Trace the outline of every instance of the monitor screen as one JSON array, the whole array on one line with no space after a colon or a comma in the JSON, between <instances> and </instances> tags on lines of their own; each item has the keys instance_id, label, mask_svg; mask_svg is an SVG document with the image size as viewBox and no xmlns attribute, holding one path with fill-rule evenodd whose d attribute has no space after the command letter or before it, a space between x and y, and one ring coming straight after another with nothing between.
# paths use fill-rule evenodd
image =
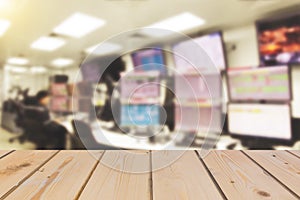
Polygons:
<instances>
[{"instance_id":1,"label":"monitor screen","mask_svg":"<svg viewBox=\"0 0 300 200\"><path fill-rule=\"evenodd\" d=\"M70 102L68 97L52 97L50 103L50 109L51 111L64 112L70 111Z\"/></svg>"},{"instance_id":2,"label":"monitor screen","mask_svg":"<svg viewBox=\"0 0 300 200\"><path fill-rule=\"evenodd\" d=\"M175 62L177 70L185 72L188 72L195 67L200 68L215 67L220 70L224 70L226 68L226 64L224 52L222 35L219 31L211 34L199 37L193 39L188 41L184 41L177 44L173 47L174 57ZM195 50L196 45L199 46L199 50Z\"/></svg>"},{"instance_id":3,"label":"monitor screen","mask_svg":"<svg viewBox=\"0 0 300 200\"><path fill-rule=\"evenodd\" d=\"M192 101L202 99L217 99L221 98L222 94L222 88L221 79L219 75L220 74L208 74L201 76L197 74L186 74L179 76L175 76L175 96L180 99L190 100Z\"/></svg>"},{"instance_id":4,"label":"monitor screen","mask_svg":"<svg viewBox=\"0 0 300 200\"><path fill-rule=\"evenodd\" d=\"M158 71L149 71L147 72L134 72L126 74L121 78L121 97L128 100L132 99L151 98L159 98L160 94L160 90L159 73Z\"/></svg>"},{"instance_id":5,"label":"monitor screen","mask_svg":"<svg viewBox=\"0 0 300 200\"><path fill-rule=\"evenodd\" d=\"M164 58L163 53L161 49L156 49L152 48L154 49L149 49L139 50L133 53L132 56L133 61L135 68L136 71L152 71L154 70L159 71L164 74L166 70L165 67Z\"/></svg>"},{"instance_id":6,"label":"monitor screen","mask_svg":"<svg viewBox=\"0 0 300 200\"><path fill-rule=\"evenodd\" d=\"M260 137L274 139L287 140L291 140L292 136L291 130L291 126L290 105L276 105L268 104L264 105L260 104L229 104L228 109L228 122L229 132L236 135L245 136Z\"/></svg>"},{"instance_id":7,"label":"monitor screen","mask_svg":"<svg viewBox=\"0 0 300 200\"><path fill-rule=\"evenodd\" d=\"M56 96L68 96L68 88L67 84L61 83L52 83L50 87L51 93L51 95Z\"/></svg>"},{"instance_id":8,"label":"monitor screen","mask_svg":"<svg viewBox=\"0 0 300 200\"><path fill-rule=\"evenodd\" d=\"M289 74L289 70L287 66L282 66L278 67L253 68L237 69L232 69L228 70L228 75L229 91L231 99L232 100L242 101L257 100L283 101L287 101L291 99L290 85Z\"/></svg>"},{"instance_id":9,"label":"monitor screen","mask_svg":"<svg viewBox=\"0 0 300 200\"><path fill-rule=\"evenodd\" d=\"M257 22L258 41L260 57L261 65L270 65L293 64L300 63L300 15L274 20L269 20Z\"/></svg>"},{"instance_id":10,"label":"monitor screen","mask_svg":"<svg viewBox=\"0 0 300 200\"><path fill-rule=\"evenodd\" d=\"M199 132L203 131L208 132L220 132L222 129L222 110L221 106L205 106L201 107L195 106L181 105L176 105L175 110L175 130L179 131L188 132Z\"/></svg>"},{"instance_id":11,"label":"monitor screen","mask_svg":"<svg viewBox=\"0 0 300 200\"><path fill-rule=\"evenodd\" d=\"M121 110L121 126L152 126L159 125L160 123L160 110L158 105L122 105Z\"/></svg>"}]
</instances>

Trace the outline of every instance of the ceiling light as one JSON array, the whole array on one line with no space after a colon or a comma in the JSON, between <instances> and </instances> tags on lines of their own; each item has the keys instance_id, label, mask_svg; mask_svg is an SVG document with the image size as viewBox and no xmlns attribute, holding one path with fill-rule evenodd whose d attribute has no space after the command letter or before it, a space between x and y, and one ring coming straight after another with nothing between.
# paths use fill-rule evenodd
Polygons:
<instances>
[{"instance_id":1,"label":"ceiling light","mask_svg":"<svg viewBox=\"0 0 300 200\"><path fill-rule=\"evenodd\" d=\"M9 66L8 70L15 73L23 73L27 72L27 68L26 67L14 66Z\"/></svg>"},{"instance_id":2,"label":"ceiling light","mask_svg":"<svg viewBox=\"0 0 300 200\"><path fill-rule=\"evenodd\" d=\"M1 36L6 32L10 25L10 22L8 20L0 19L0 36Z\"/></svg>"},{"instance_id":3,"label":"ceiling light","mask_svg":"<svg viewBox=\"0 0 300 200\"><path fill-rule=\"evenodd\" d=\"M31 48L46 51L53 51L61 47L65 44L65 40L61 39L62 38L50 37L41 37L31 44Z\"/></svg>"},{"instance_id":4,"label":"ceiling light","mask_svg":"<svg viewBox=\"0 0 300 200\"><path fill-rule=\"evenodd\" d=\"M142 31L144 34L156 37L160 37L172 34L172 31L179 32L187 30L193 28L201 26L205 24L205 20L188 12L184 13L180 14L166 19L146 27L147 28Z\"/></svg>"},{"instance_id":5,"label":"ceiling light","mask_svg":"<svg viewBox=\"0 0 300 200\"><path fill-rule=\"evenodd\" d=\"M70 65L74 63L75 62L71 59L65 58L58 58L54 60L51 62L51 65L58 67L65 67Z\"/></svg>"},{"instance_id":6,"label":"ceiling light","mask_svg":"<svg viewBox=\"0 0 300 200\"><path fill-rule=\"evenodd\" d=\"M12 57L8 59L7 62L7 63L17 65L25 65L29 63L28 59L21 57Z\"/></svg>"},{"instance_id":7,"label":"ceiling light","mask_svg":"<svg viewBox=\"0 0 300 200\"><path fill-rule=\"evenodd\" d=\"M99 55L103 55L115 52L123 48L120 45L112 43L109 43L105 42L107 43L102 43L98 45L95 45L86 49L85 52L88 54Z\"/></svg>"},{"instance_id":8,"label":"ceiling light","mask_svg":"<svg viewBox=\"0 0 300 200\"><path fill-rule=\"evenodd\" d=\"M45 67L41 66L34 66L30 68L30 71L33 73L43 73L47 72L47 69Z\"/></svg>"},{"instance_id":9,"label":"ceiling light","mask_svg":"<svg viewBox=\"0 0 300 200\"><path fill-rule=\"evenodd\" d=\"M89 33L104 25L106 23L104 20L81 13L75 13L64 21L53 30L54 33L60 34L77 38L84 36Z\"/></svg>"}]
</instances>

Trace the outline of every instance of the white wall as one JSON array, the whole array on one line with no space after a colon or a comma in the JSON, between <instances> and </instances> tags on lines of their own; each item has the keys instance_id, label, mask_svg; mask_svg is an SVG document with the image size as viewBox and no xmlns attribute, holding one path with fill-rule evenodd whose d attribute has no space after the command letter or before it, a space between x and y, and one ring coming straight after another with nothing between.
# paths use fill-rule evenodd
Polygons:
<instances>
[{"instance_id":1,"label":"white wall","mask_svg":"<svg viewBox=\"0 0 300 200\"><path fill-rule=\"evenodd\" d=\"M16 85L21 86L22 89L30 88L29 93L31 95L35 95L38 91L43 90L47 90L48 88L49 83L49 79L47 74L14 74L10 76L10 85Z\"/></svg>"},{"instance_id":2,"label":"white wall","mask_svg":"<svg viewBox=\"0 0 300 200\"><path fill-rule=\"evenodd\" d=\"M3 97L4 93L4 91L3 93L4 89L3 80L4 80L3 73L4 72L3 68L0 68L0 110L2 108L2 104L4 96Z\"/></svg>"},{"instance_id":3,"label":"white wall","mask_svg":"<svg viewBox=\"0 0 300 200\"><path fill-rule=\"evenodd\" d=\"M256 29L254 24L253 24L241 27L227 30L223 31L223 35L226 47L228 64L229 67L239 67L258 66L259 64L258 46L256 36ZM229 49L234 45L235 45L235 50L233 50Z\"/></svg>"}]
</instances>

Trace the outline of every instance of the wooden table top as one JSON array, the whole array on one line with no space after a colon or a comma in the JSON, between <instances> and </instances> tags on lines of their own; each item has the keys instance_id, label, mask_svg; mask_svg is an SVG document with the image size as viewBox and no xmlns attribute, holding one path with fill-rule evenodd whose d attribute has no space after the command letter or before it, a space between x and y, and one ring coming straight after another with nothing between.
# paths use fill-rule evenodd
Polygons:
<instances>
[{"instance_id":1,"label":"wooden table top","mask_svg":"<svg viewBox=\"0 0 300 200\"><path fill-rule=\"evenodd\" d=\"M150 200L171 199L209 199L213 200L224 199L236 200L247 199L277 199L281 200L300 199L300 151L212 151L202 159L199 152L195 151L96 151L91 152L74 150L60 151L46 150L48 151L0 151L0 199L102 199L107 200L111 199L140 200L146 199Z\"/></svg>"}]
</instances>

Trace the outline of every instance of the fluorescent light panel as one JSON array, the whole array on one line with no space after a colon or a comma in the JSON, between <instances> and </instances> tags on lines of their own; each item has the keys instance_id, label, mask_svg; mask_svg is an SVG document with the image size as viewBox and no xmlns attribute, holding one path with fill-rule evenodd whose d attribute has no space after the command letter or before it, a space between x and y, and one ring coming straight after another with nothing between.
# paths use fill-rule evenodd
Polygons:
<instances>
[{"instance_id":1,"label":"fluorescent light panel","mask_svg":"<svg viewBox=\"0 0 300 200\"><path fill-rule=\"evenodd\" d=\"M29 63L28 59L21 57L12 57L8 59L7 62L7 63L15 65L25 65Z\"/></svg>"},{"instance_id":2,"label":"fluorescent light panel","mask_svg":"<svg viewBox=\"0 0 300 200\"><path fill-rule=\"evenodd\" d=\"M0 19L0 36L4 35L4 34L8 29L10 26L10 22L8 20Z\"/></svg>"},{"instance_id":3,"label":"fluorescent light panel","mask_svg":"<svg viewBox=\"0 0 300 200\"><path fill-rule=\"evenodd\" d=\"M89 54L98 55L104 55L115 52L123 48L120 45L112 43L104 42L106 43L102 43L98 45L95 45L86 49L85 52Z\"/></svg>"},{"instance_id":4,"label":"fluorescent light panel","mask_svg":"<svg viewBox=\"0 0 300 200\"><path fill-rule=\"evenodd\" d=\"M41 66L34 66L30 68L30 71L33 73L43 73L47 72L47 69L45 67Z\"/></svg>"},{"instance_id":5,"label":"fluorescent light panel","mask_svg":"<svg viewBox=\"0 0 300 200\"><path fill-rule=\"evenodd\" d=\"M51 65L58 67L65 67L70 65L74 63L75 62L71 59L67 58L58 58L54 60L51 62Z\"/></svg>"},{"instance_id":6,"label":"fluorescent light panel","mask_svg":"<svg viewBox=\"0 0 300 200\"><path fill-rule=\"evenodd\" d=\"M53 32L59 34L77 38L83 37L84 36L100 27L105 25L106 21L103 20L99 18L93 17L79 12L72 15L55 28L54 28Z\"/></svg>"},{"instance_id":7,"label":"fluorescent light panel","mask_svg":"<svg viewBox=\"0 0 300 200\"><path fill-rule=\"evenodd\" d=\"M147 35L158 37L164 36L172 34L172 31L179 32L187 30L193 28L201 26L205 24L205 20L188 12L185 12L180 14L166 19L146 27L147 28L154 28L152 29L144 29L142 32ZM163 30L154 30L156 29L165 29Z\"/></svg>"},{"instance_id":8,"label":"fluorescent light panel","mask_svg":"<svg viewBox=\"0 0 300 200\"><path fill-rule=\"evenodd\" d=\"M53 37L41 37L31 44L31 48L46 51L53 51L61 47L66 43L64 39Z\"/></svg>"},{"instance_id":9,"label":"fluorescent light panel","mask_svg":"<svg viewBox=\"0 0 300 200\"><path fill-rule=\"evenodd\" d=\"M8 70L15 73L23 73L27 72L28 69L26 67L14 66L10 66L9 65Z\"/></svg>"}]
</instances>

